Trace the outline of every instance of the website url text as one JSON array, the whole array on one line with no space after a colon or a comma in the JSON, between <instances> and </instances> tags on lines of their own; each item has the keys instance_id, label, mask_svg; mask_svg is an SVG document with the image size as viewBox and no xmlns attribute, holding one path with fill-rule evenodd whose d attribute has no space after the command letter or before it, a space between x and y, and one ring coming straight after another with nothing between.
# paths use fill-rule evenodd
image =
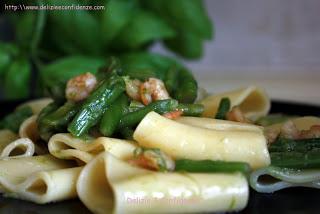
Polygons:
<instances>
[{"instance_id":1,"label":"website url text","mask_svg":"<svg viewBox=\"0 0 320 214\"><path fill-rule=\"evenodd\" d=\"M69 5L30 5L20 4L14 5L8 4L10 5L5 4L4 8L8 11L26 11L31 10L29 11L36 10L105 10L105 6L101 5L102 6L83 5L73 5L75 4Z\"/></svg>"}]
</instances>

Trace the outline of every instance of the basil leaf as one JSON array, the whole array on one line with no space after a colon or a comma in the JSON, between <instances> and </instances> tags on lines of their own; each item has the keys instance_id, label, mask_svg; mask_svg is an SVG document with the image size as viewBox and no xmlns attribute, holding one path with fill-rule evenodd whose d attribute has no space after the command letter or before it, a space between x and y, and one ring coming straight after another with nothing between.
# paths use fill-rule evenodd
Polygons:
<instances>
[{"instance_id":1,"label":"basil leaf","mask_svg":"<svg viewBox=\"0 0 320 214\"><path fill-rule=\"evenodd\" d=\"M197 35L203 39L212 39L212 24L204 8L203 1L201 0L187 0L189 1L181 0L174 0L166 3L167 12L171 20L173 20L172 24L176 27Z\"/></svg>"},{"instance_id":2,"label":"basil leaf","mask_svg":"<svg viewBox=\"0 0 320 214\"><path fill-rule=\"evenodd\" d=\"M31 72L31 68L27 58L23 57L19 57L13 61L9 67L7 72L5 76L5 82L4 86L5 98L10 99L16 99L27 98L29 95L29 84Z\"/></svg>"},{"instance_id":3,"label":"basil leaf","mask_svg":"<svg viewBox=\"0 0 320 214\"><path fill-rule=\"evenodd\" d=\"M203 1L199 0L174 0L170 1L154 0L151 1L145 0L143 2L143 6L153 11L160 16L177 31L176 37L174 38L166 39L165 44L169 49L175 52L184 57L192 59L201 57L203 52L203 46L204 40L212 38L213 34L213 26L204 8Z\"/></svg>"},{"instance_id":4,"label":"basil leaf","mask_svg":"<svg viewBox=\"0 0 320 214\"><path fill-rule=\"evenodd\" d=\"M151 77L156 77L161 79L164 80L166 73L172 65L176 64L176 61L168 57L163 56L158 54L145 52L135 52L137 53L133 53L122 55L120 58L121 63L122 63L124 75L128 75L132 78L137 78L141 80L144 80Z\"/></svg>"},{"instance_id":5,"label":"basil leaf","mask_svg":"<svg viewBox=\"0 0 320 214\"><path fill-rule=\"evenodd\" d=\"M165 43L166 47L182 56L186 58L192 59L199 58L202 56L203 52L203 40L197 35L190 32L183 31L181 31L176 38L166 40Z\"/></svg>"},{"instance_id":6,"label":"basil leaf","mask_svg":"<svg viewBox=\"0 0 320 214\"><path fill-rule=\"evenodd\" d=\"M20 18L17 19L15 25L15 36L17 41L20 46L21 47L26 50L29 50L33 36L37 19L37 12L35 11L28 11L22 13Z\"/></svg>"},{"instance_id":7,"label":"basil leaf","mask_svg":"<svg viewBox=\"0 0 320 214\"><path fill-rule=\"evenodd\" d=\"M83 10L71 10L67 11L55 10L49 12L48 17L49 24L52 42L59 47L59 49L66 53L71 54L80 53L92 55L98 55L102 51L101 42L101 36L100 29L98 21L90 12ZM74 0L65 1L53 0L48 0L48 5L78 5L78 2Z\"/></svg>"},{"instance_id":8,"label":"basil leaf","mask_svg":"<svg viewBox=\"0 0 320 214\"><path fill-rule=\"evenodd\" d=\"M49 18L47 26L46 24L45 34L41 46L41 51L45 53L42 57L46 57L50 59L56 59L67 54L68 55L76 55L80 53L79 47L77 47L74 41L70 41L70 40L67 36L63 34L61 29L59 28L55 29L54 25L54 21L53 23ZM61 36L58 35L60 34Z\"/></svg>"},{"instance_id":9,"label":"basil leaf","mask_svg":"<svg viewBox=\"0 0 320 214\"><path fill-rule=\"evenodd\" d=\"M18 49L14 44L10 43L4 43L0 42L0 76L4 75L8 67L13 59L13 58L17 56L19 51L18 50Z\"/></svg>"},{"instance_id":10,"label":"basil leaf","mask_svg":"<svg viewBox=\"0 0 320 214\"><path fill-rule=\"evenodd\" d=\"M134 17L124 29L118 36L114 43L114 48L122 50L125 49L137 49L142 47L150 42L157 40L171 38L175 36L175 31L165 22L159 17L152 13L145 11L136 11Z\"/></svg>"},{"instance_id":11,"label":"basil leaf","mask_svg":"<svg viewBox=\"0 0 320 214\"><path fill-rule=\"evenodd\" d=\"M103 36L104 46L107 46L123 29L130 21L132 19L134 12L137 8L137 1L133 0L110 0L105 7L106 8L102 15L101 25L102 31Z\"/></svg>"},{"instance_id":12,"label":"basil leaf","mask_svg":"<svg viewBox=\"0 0 320 214\"><path fill-rule=\"evenodd\" d=\"M38 10L36 24L35 22L34 32L32 37L31 46L31 53L33 57L36 57L38 54L38 47L41 41L43 35L43 31L45 26L46 20L46 10ZM44 1L45 0L37 0L38 6L43 5Z\"/></svg>"},{"instance_id":13,"label":"basil leaf","mask_svg":"<svg viewBox=\"0 0 320 214\"><path fill-rule=\"evenodd\" d=\"M40 78L44 88L58 86L65 84L69 79L77 75L87 72L96 73L96 72L100 66L104 65L105 60L98 58L93 58L81 56L72 56L64 58L54 61L53 63L49 64L43 68L40 72Z\"/></svg>"},{"instance_id":14,"label":"basil leaf","mask_svg":"<svg viewBox=\"0 0 320 214\"><path fill-rule=\"evenodd\" d=\"M9 54L4 50L0 49L0 75L5 72L6 67L8 66L11 60L11 58Z\"/></svg>"},{"instance_id":15,"label":"basil leaf","mask_svg":"<svg viewBox=\"0 0 320 214\"><path fill-rule=\"evenodd\" d=\"M15 25L16 29L15 36L17 41L22 48L28 51L31 50L32 54L36 52L38 45L40 42L42 36L42 32L45 24L45 10L39 10L35 11L27 11L22 13L19 18L15 19ZM37 1L33 4L43 5L43 0L35 0Z\"/></svg>"},{"instance_id":16,"label":"basil leaf","mask_svg":"<svg viewBox=\"0 0 320 214\"><path fill-rule=\"evenodd\" d=\"M174 27L175 29L182 30L193 33L197 35L203 39L211 39L213 34L213 26L209 17L204 7L202 0L187 0L189 1L181 0L173 0L169 1L157 0L144 0L143 4L146 8L150 9L155 12L168 22L167 23Z\"/></svg>"}]
</instances>

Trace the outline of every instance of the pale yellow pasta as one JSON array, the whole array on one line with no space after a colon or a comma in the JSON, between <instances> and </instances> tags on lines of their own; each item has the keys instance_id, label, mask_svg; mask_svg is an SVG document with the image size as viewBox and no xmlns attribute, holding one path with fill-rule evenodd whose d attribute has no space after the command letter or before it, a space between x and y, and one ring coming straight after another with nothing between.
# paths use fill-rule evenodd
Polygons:
<instances>
[{"instance_id":1,"label":"pale yellow pasta","mask_svg":"<svg viewBox=\"0 0 320 214\"><path fill-rule=\"evenodd\" d=\"M39 135L38 130L37 123L36 121L38 116L37 115L33 115L25 120L20 126L19 131L19 136L22 138L28 138L34 142L38 140L39 139Z\"/></svg>"},{"instance_id":2,"label":"pale yellow pasta","mask_svg":"<svg viewBox=\"0 0 320 214\"><path fill-rule=\"evenodd\" d=\"M214 119L210 118L200 117L179 117L179 118L174 121L176 121L183 124L195 126L197 127L210 129L217 130L228 130L233 131L231 130L238 131L250 131L263 132L263 127L250 124L237 122L231 121Z\"/></svg>"},{"instance_id":3,"label":"pale yellow pasta","mask_svg":"<svg viewBox=\"0 0 320 214\"><path fill-rule=\"evenodd\" d=\"M39 114L41 110L54 100L50 99L52 98L39 98L41 99L32 100L22 104L19 106L18 107L18 108L22 106L29 106L32 110L33 114Z\"/></svg>"},{"instance_id":4,"label":"pale yellow pasta","mask_svg":"<svg viewBox=\"0 0 320 214\"><path fill-rule=\"evenodd\" d=\"M249 195L248 184L245 176L241 173L205 173L163 172L147 170L126 162L133 157L135 149L139 146L149 148L158 148L174 159L186 158L196 160L201 160L205 159L214 160L247 162L254 169L265 167L270 164L270 157L267 148L266 139L263 133L263 128L255 125L214 119L210 118L180 117L176 121L168 119L154 112L147 114L137 127L134 133L134 141L104 137L88 140L74 137L67 133L59 133L52 136L47 144L38 145L40 138L37 125L37 118L40 111L52 101L49 97L24 103L23 106L30 106L34 114L21 124L18 135L6 130L0 130L0 192L6 196L30 201L41 204L69 199L77 197L94 213L170 213L235 211L243 209L247 204ZM270 106L270 101L262 89L253 86L222 94L209 96L200 101L205 107L204 116L215 116L221 97L229 97L231 101L231 106L239 106L247 118L254 120L268 113ZM51 154L40 155L47 152ZM40 156L31 156L35 154Z\"/></svg>"},{"instance_id":5,"label":"pale yellow pasta","mask_svg":"<svg viewBox=\"0 0 320 214\"><path fill-rule=\"evenodd\" d=\"M216 115L221 99L225 97L229 98L231 102L231 107L238 106L248 119L255 121L261 117L267 115L270 109L270 100L267 95L263 89L255 86L251 86L239 89L218 94L209 95L199 102L204 105L204 111L203 116L208 117L213 117Z\"/></svg>"},{"instance_id":6,"label":"pale yellow pasta","mask_svg":"<svg viewBox=\"0 0 320 214\"><path fill-rule=\"evenodd\" d=\"M246 206L248 199L248 185L245 177L239 173L230 174L216 173L167 173L150 171L135 167L115 157L109 153L105 152L98 156L86 165L80 174L77 184L77 190L80 200L94 213L107 213L111 212L118 213L175 213L198 212L206 212L233 211L242 209Z\"/></svg>"},{"instance_id":7,"label":"pale yellow pasta","mask_svg":"<svg viewBox=\"0 0 320 214\"><path fill-rule=\"evenodd\" d=\"M270 157L268 151L265 137L262 132L253 131L217 130L209 129L183 124L166 118L154 112L151 112L145 116L136 129L133 137L139 144L141 146L149 148L158 148L166 153L176 159L184 158L198 160L204 159L230 161L241 161L249 163L253 169L264 167L270 164Z\"/></svg>"},{"instance_id":8,"label":"pale yellow pasta","mask_svg":"<svg viewBox=\"0 0 320 214\"><path fill-rule=\"evenodd\" d=\"M50 202L54 202L58 201L65 200L77 197L76 188L76 183L79 174L83 167L79 167L75 168L70 168L54 170L40 171L30 175L22 182L18 184L13 184L8 181L5 185L6 192L5 195L16 198L30 201L41 204Z\"/></svg>"},{"instance_id":9,"label":"pale yellow pasta","mask_svg":"<svg viewBox=\"0 0 320 214\"><path fill-rule=\"evenodd\" d=\"M68 162L56 158L51 155L44 155L42 156L25 157L7 160L0 160L0 189L1 191L5 190L5 187L12 185L17 185L22 182L28 177L34 173L37 172L49 170L68 168L74 166Z\"/></svg>"},{"instance_id":10,"label":"pale yellow pasta","mask_svg":"<svg viewBox=\"0 0 320 214\"><path fill-rule=\"evenodd\" d=\"M302 117L291 119L290 120L294 123L298 130L306 130L310 129L311 126L316 125L320 125L320 119L319 117L307 116L306 117ZM276 124L266 127L266 131L270 131L279 132L283 124L284 123L280 123Z\"/></svg>"},{"instance_id":11,"label":"pale yellow pasta","mask_svg":"<svg viewBox=\"0 0 320 214\"><path fill-rule=\"evenodd\" d=\"M19 129L19 136L22 138L27 138L31 140L34 144L35 149L35 153L39 155L47 154L48 152L46 147L45 149L46 144L40 144L37 142L40 138L38 131L37 123L37 119L38 115L33 115L24 121L21 125Z\"/></svg>"},{"instance_id":12,"label":"pale yellow pasta","mask_svg":"<svg viewBox=\"0 0 320 214\"><path fill-rule=\"evenodd\" d=\"M89 162L95 156L100 152L107 151L111 153L116 156L121 155L131 155L136 147L135 143L132 141L118 139L105 137L100 137L94 140L87 142L79 138L76 138L69 134L56 134L50 138L48 145L49 152L58 158L65 159L74 159L79 160L85 163Z\"/></svg>"},{"instance_id":13,"label":"pale yellow pasta","mask_svg":"<svg viewBox=\"0 0 320 214\"><path fill-rule=\"evenodd\" d=\"M0 130L0 154L6 146L12 142L19 138L19 136L13 132L9 130L5 129L4 130Z\"/></svg>"},{"instance_id":14,"label":"pale yellow pasta","mask_svg":"<svg viewBox=\"0 0 320 214\"><path fill-rule=\"evenodd\" d=\"M35 151L35 147L33 142L30 139L26 138L20 138L16 140L7 145L3 150L0 155L0 159L4 159L17 158L33 156Z\"/></svg>"}]
</instances>

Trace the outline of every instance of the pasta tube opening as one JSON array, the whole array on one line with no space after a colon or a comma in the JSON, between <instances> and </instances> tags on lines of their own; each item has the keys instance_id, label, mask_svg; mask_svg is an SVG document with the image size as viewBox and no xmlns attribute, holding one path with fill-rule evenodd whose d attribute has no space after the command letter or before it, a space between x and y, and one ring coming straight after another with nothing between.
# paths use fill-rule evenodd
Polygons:
<instances>
[{"instance_id":1,"label":"pasta tube opening","mask_svg":"<svg viewBox=\"0 0 320 214\"><path fill-rule=\"evenodd\" d=\"M83 167L78 167L76 168L72 168L62 169L47 171L43 171L32 174L25 179L22 183L15 185L8 185L8 196L16 198L23 199L37 203L41 204L63 200L74 198L77 196L76 189L76 182L79 174Z\"/></svg>"},{"instance_id":2,"label":"pasta tube opening","mask_svg":"<svg viewBox=\"0 0 320 214\"><path fill-rule=\"evenodd\" d=\"M199 102L204 105L204 111L203 116L208 117L213 117L216 115L221 99L225 97L229 98L231 102L231 108L237 106L238 106L243 113L244 113L245 117L253 121L255 121L261 117L266 115L269 111L271 106L270 101L265 91L261 88L254 86L250 86L248 87L239 89L218 94L209 95Z\"/></svg>"},{"instance_id":3,"label":"pasta tube opening","mask_svg":"<svg viewBox=\"0 0 320 214\"><path fill-rule=\"evenodd\" d=\"M27 191L34 194L39 195L43 195L47 192L48 188L48 187L44 180L40 179L36 180L25 190Z\"/></svg>"},{"instance_id":4,"label":"pasta tube opening","mask_svg":"<svg viewBox=\"0 0 320 214\"><path fill-rule=\"evenodd\" d=\"M259 192L267 193L271 193L286 188L299 186L302 187L309 187L316 188L320 189L320 174L319 170L315 169L309 169L299 170L270 166L265 168L254 171L250 176L250 186L254 189Z\"/></svg>"},{"instance_id":5,"label":"pasta tube opening","mask_svg":"<svg viewBox=\"0 0 320 214\"><path fill-rule=\"evenodd\" d=\"M105 137L101 137L91 141L87 142L79 138L74 137L69 134L56 134L51 137L48 144L49 152L53 155L58 158L65 159L74 159L83 163L87 163L100 153L104 151L107 151L111 153L116 156L123 155L128 156L132 156L133 151L136 147L135 143L131 141Z\"/></svg>"},{"instance_id":6,"label":"pasta tube opening","mask_svg":"<svg viewBox=\"0 0 320 214\"><path fill-rule=\"evenodd\" d=\"M6 146L1 153L0 158L4 159L7 158L13 158L26 157L33 156L34 152L35 152L35 148L34 144L30 139L26 138L21 138L19 139L14 141Z\"/></svg>"}]
</instances>

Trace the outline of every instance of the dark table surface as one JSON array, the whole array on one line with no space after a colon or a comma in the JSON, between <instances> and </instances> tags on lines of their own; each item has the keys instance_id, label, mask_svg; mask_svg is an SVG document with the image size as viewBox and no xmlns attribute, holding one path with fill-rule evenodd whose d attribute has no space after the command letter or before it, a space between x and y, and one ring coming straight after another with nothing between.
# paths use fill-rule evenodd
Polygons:
<instances>
[{"instance_id":1,"label":"dark table surface","mask_svg":"<svg viewBox=\"0 0 320 214\"><path fill-rule=\"evenodd\" d=\"M250 196L248 205L241 213L250 213L273 214L283 213L284 214L320 214L320 190L308 188L296 187L297 188L285 189L272 194L263 194L250 190ZM38 205L30 202L7 198L0 197L0 214L17 214L21 213L34 214L51 214L55 213L64 214L74 214L90 213L86 207L78 200L72 200L44 205ZM289 103L277 101L273 101L272 106L271 113L285 113L287 114L304 116L309 115L320 116L320 107L296 103ZM15 106L22 101L18 101L16 102L0 102L0 117L13 110Z\"/></svg>"}]
</instances>

